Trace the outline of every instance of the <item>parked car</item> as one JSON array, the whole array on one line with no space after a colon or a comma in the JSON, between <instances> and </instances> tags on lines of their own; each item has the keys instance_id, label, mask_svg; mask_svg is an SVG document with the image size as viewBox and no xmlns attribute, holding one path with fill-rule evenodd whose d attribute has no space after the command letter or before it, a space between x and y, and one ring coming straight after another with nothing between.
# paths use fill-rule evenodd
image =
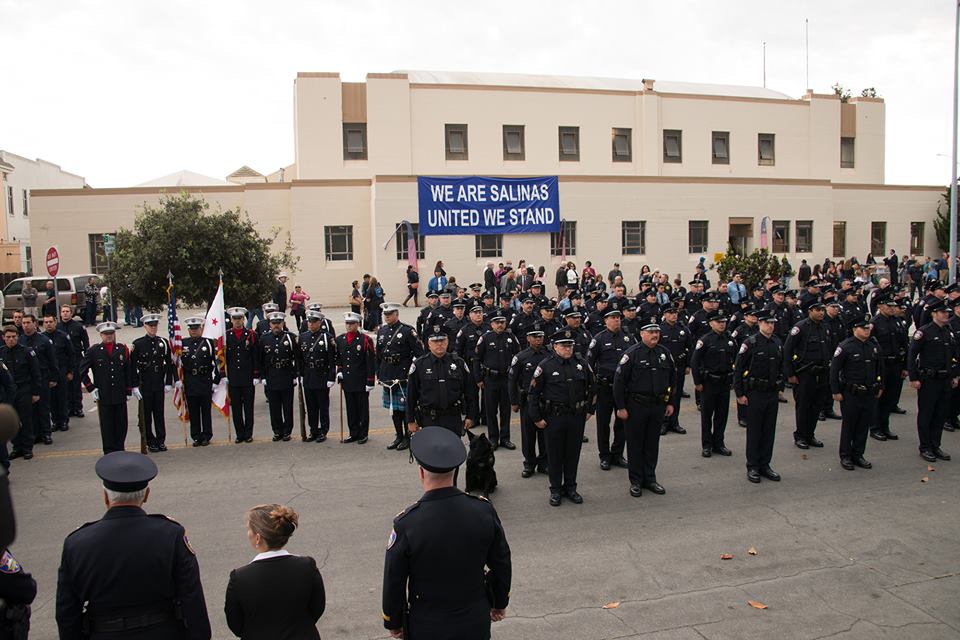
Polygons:
<instances>
[{"instance_id":1,"label":"parked car","mask_svg":"<svg viewBox=\"0 0 960 640\"><path fill-rule=\"evenodd\" d=\"M46 299L46 289L47 283L53 280L49 277L40 277L25 277L16 279L7 284L3 291L3 304L2 317L4 322L11 321L14 311L24 309L23 301L21 293L25 282L31 281L39 293L37 302L38 310ZM58 307L63 304L70 304L76 316L84 310L85 302L84 290L90 277L99 277L94 274L71 274L57 277L57 291Z\"/></svg>"}]
</instances>

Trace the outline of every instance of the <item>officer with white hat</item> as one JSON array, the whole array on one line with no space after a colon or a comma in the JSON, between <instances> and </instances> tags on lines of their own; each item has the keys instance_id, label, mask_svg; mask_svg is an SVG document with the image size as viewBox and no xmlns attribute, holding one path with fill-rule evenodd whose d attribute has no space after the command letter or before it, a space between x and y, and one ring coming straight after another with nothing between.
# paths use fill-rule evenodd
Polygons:
<instances>
[{"instance_id":1,"label":"officer with white hat","mask_svg":"<svg viewBox=\"0 0 960 640\"><path fill-rule=\"evenodd\" d=\"M285 329L285 314L279 311L269 313L270 332L261 337L259 352L259 369L262 375L270 411L271 425L274 434L273 441L289 441L294 426L293 407L293 389L298 383L297 378L300 366L301 352L297 337Z\"/></svg>"},{"instance_id":2,"label":"officer with white hat","mask_svg":"<svg viewBox=\"0 0 960 640\"><path fill-rule=\"evenodd\" d=\"M257 359L257 349L259 340L255 331L246 328L244 320L248 312L244 307L232 307L227 310L232 326L225 336L226 362L226 373L231 409L231 415L236 433L235 443L252 442L253 435L255 387L260 381Z\"/></svg>"},{"instance_id":3,"label":"officer with white hat","mask_svg":"<svg viewBox=\"0 0 960 640\"><path fill-rule=\"evenodd\" d=\"M347 332L336 337L338 374L337 379L341 385L345 400L350 435L343 442L365 444L368 438L369 424L369 392L374 389L376 369L375 347L373 341L359 330L361 319L359 313L348 312L343 315Z\"/></svg>"},{"instance_id":4,"label":"officer with white hat","mask_svg":"<svg viewBox=\"0 0 960 640\"><path fill-rule=\"evenodd\" d=\"M262 305L262 310L265 317L264 319L259 321L255 330L257 335L261 337L270 331L270 325L269 314L279 311L279 306L273 302L268 302Z\"/></svg>"},{"instance_id":5,"label":"officer with white hat","mask_svg":"<svg viewBox=\"0 0 960 640\"><path fill-rule=\"evenodd\" d=\"M129 351L125 344L115 342L118 325L110 320L96 325L102 342L89 348L80 363L80 378L86 389L97 403L103 450L105 454L110 452L123 450L128 426L126 401L128 390L131 386L131 368Z\"/></svg>"},{"instance_id":6,"label":"officer with white hat","mask_svg":"<svg viewBox=\"0 0 960 640\"><path fill-rule=\"evenodd\" d=\"M142 319L146 334L133 341L131 352L131 375L132 395L143 403L144 428L149 452L166 451L165 438L164 393L172 389L174 373L171 348L168 340L158 335L158 324L160 320L160 314L147 314Z\"/></svg>"},{"instance_id":7,"label":"officer with white hat","mask_svg":"<svg viewBox=\"0 0 960 640\"><path fill-rule=\"evenodd\" d=\"M189 334L182 342L181 359L183 374L183 381L177 381L176 386L184 388L190 420L191 434L194 447L207 446L213 437L211 410L213 390L219 382L222 376L216 360L216 347L212 339L202 337L203 326L205 321L203 317L195 316L185 319Z\"/></svg>"},{"instance_id":8,"label":"officer with white hat","mask_svg":"<svg viewBox=\"0 0 960 640\"><path fill-rule=\"evenodd\" d=\"M310 432L307 441L325 442L330 425L329 412L330 390L336 381L336 349L334 338L323 329L323 323L326 319L319 310L309 309L306 313L307 331L300 334L302 388L306 406L307 420L310 427Z\"/></svg>"},{"instance_id":9,"label":"officer with white hat","mask_svg":"<svg viewBox=\"0 0 960 640\"><path fill-rule=\"evenodd\" d=\"M332 321L323 314L322 309L322 303L311 303L307 308L308 311L315 311L320 313L320 330L326 332L331 339L335 338L337 334Z\"/></svg>"}]
</instances>

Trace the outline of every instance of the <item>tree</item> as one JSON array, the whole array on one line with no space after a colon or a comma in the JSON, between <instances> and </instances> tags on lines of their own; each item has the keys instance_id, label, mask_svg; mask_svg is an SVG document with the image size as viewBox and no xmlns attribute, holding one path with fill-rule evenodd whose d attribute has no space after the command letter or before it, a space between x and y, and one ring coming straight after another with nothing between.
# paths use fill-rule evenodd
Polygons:
<instances>
[{"instance_id":1,"label":"tree","mask_svg":"<svg viewBox=\"0 0 960 640\"><path fill-rule=\"evenodd\" d=\"M878 93L874 87L869 87L864 89L863 89L861 93L861 97L872 98L877 98L879 97Z\"/></svg>"},{"instance_id":2,"label":"tree","mask_svg":"<svg viewBox=\"0 0 960 640\"><path fill-rule=\"evenodd\" d=\"M849 89L847 89L838 83L837 83L832 86L833 91L839 97L841 102L844 103L848 102L851 97L851 93Z\"/></svg>"},{"instance_id":3,"label":"tree","mask_svg":"<svg viewBox=\"0 0 960 640\"><path fill-rule=\"evenodd\" d=\"M779 258L765 249L756 249L750 254L746 256L740 255L730 246L724 256L716 265L717 273L725 280L729 280L735 273L741 273L744 283L748 288L758 284L762 284L768 277L778 279L794 275L790 264L785 257Z\"/></svg>"},{"instance_id":4,"label":"tree","mask_svg":"<svg viewBox=\"0 0 960 640\"><path fill-rule=\"evenodd\" d=\"M950 189L948 185L937 205L936 217L933 222L938 246L941 251L949 251L950 223ZM960 181L958 181L958 189L960 189Z\"/></svg>"},{"instance_id":5,"label":"tree","mask_svg":"<svg viewBox=\"0 0 960 640\"><path fill-rule=\"evenodd\" d=\"M184 191L177 195L163 195L157 207L145 203L134 221L134 230L120 229L116 237L116 248L106 280L116 297L128 304L139 304L150 310L159 310L167 301L167 272L173 272L177 299L190 306L204 306L213 298L218 284L218 270L223 271L225 301L229 305L240 305L250 308L258 307L270 296L278 273L284 269L294 271L298 261L288 234L285 243L278 244L279 229L272 229L270 238L262 238L248 214L236 209L210 211L209 203Z\"/></svg>"}]
</instances>

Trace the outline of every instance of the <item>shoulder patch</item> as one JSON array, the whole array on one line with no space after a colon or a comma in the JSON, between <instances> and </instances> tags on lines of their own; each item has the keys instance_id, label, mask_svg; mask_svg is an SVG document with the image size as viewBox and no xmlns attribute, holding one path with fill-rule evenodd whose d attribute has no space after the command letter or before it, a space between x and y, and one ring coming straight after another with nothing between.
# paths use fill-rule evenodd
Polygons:
<instances>
[{"instance_id":1,"label":"shoulder patch","mask_svg":"<svg viewBox=\"0 0 960 640\"><path fill-rule=\"evenodd\" d=\"M9 574L14 574L19 573L23 570L21 566L8 550L5 550L2 556L0 556L0 573Z\"/></svg>"},{"instance_id":2,"label":"shoulder patch","mask_svg":"<svg viewBox=\"0 0 960 640\"><path fill-rule=\"evenodd\" d=\"M190 553L195 556L196 556L196 552L195 551L191 545L185 532L182 538L185 546Z\"/></svg>"},{"instance_id":3,"label":"shoulder patch","mask_svg":"<svg viewBox=\"0 0 960 640\"><path fill-rule=\"evenodd\" d=\"M481 495L476 495L469 493L464 492L464 495L474 499L480 500L489 503L489 500L485 497Z\"/></svg>"},{"instance_id":4,"label":"shoulder patch","mask_svg":"<svg viewBox=\"0 0 960 640\"><path fill-rule=\"evenodd\" d=\"M800 330L799 326L793 326L790 331L790 335L797 335L800 331Z\"/></svg>"},{"instance_id":5,"label":"shoulder patch","mask_svg":"<svg viewBox=\"0 0 960 640\"><path fill-rule=\"evenodd\" d=\"M913 340L918 340L922 339L923 335L923 333L921 330L917 330L913 335Z\"/></svg>"},{"instance_id":6,"label":"shoulder patch","mask_svg":"<svg viewBox=\"0 0 960 640\"><path fill-rule=\"evenodd\" d=\"M408 372L408 375L412 375L416 370L416 366L415 361L413 364L412 362Z\"/></svg>"},{"instance_id":7,"label":"shoulder patch","mask_svg":"<svg viewBox=\"0 0 960 640\"><path fill-rule=\"evenodd\" d=\"M842 347L838 346L835 351L834 353L834 357L835 357L839 356L842 352L843 351Z\"/></svg>"},{"instance_id":8,"label":"shoulder patch","mask_svg":"<svg viewBox=\"0 0 960 640\"><path fill-rule=\"evenodd\" d=\"M539 377L543 373L542 369L539 365L534 372L533 377L535 378Z\"/></svg>"},{"instance_id":9,"label":"shoulder patch","mask_svg":"<svg viewBox=\"0 0 960 640\"><path fill-rule=\"evenodd\" d=\"M514 356L511 361L511 367L516 365L518 362L518 357L516 356Z\"/></svg>"},{"instance_id":10,"label":"shoulder patch","mask_svg":"<svg viewBox=\"0 0 960 640\"><path fill-rule=\"evenodd\" d=\"M747 342L744 342L741 346L739 350L740 355L741 354L746 353L749 347L748 346Z\"/></svg>"},{"instance_id":11,"label":"shoulder patch","mask_svg":"<svg viewBox=\"0 0 960 640\"><path fill-rule=\"evenodd\" d=\"M698 350L704 346L704 344L702 340L698 340L695 346L695 350Z\"/></svg>"},{"instance_id":12,"label":"shoulder patch","mask_svg":"<svg viewBox=\"0 0 960 640\"><path fill-rule=\"evenodd\" d=\"M625 353L620 360L619 365L623 365L627 363L629 360L629 355Z\"/></svg>"},{"instance_id":13,"label":"shoulder patch","mask_svg":"<svg viewBox=\"0 0 960 640\"><path fill-rule=\"evenodd\" d=\"M595 347L596 343L596 339L591 339L591 341L589 345L589 348L592 349Z\"/></svg>"},{"instance_id":14,"label":"shoulder patch","mask_svg":"<svg viewBox=\"0 0 960 640\"><path fill-rule=\"evenodd\" d=\"M388 540L386 548L389 550L395 544L397 537L396 531L393 527L388 537Z\"/></svg>"}]
</instances>

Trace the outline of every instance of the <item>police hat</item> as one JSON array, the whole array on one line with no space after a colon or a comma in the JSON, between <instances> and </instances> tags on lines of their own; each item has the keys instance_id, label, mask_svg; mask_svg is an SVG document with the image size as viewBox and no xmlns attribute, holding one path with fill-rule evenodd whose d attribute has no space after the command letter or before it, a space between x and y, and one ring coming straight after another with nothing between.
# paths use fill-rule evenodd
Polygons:
<instances>
[{"instance_id":1,"label":"police hat","mask_svg":"<svg viewBox=\"0 0 960 640\"><path fill-rule=\"evenodd\" d=\"M535 303L533 298L528 296L522 300L521 299L521 304L525 304L529 303L531 304Z\"/></svg>"},{"instance_id":2,"label":"police hat","mask_svg":"<svg viewBox=\"0 0 960 640\"><path fill-rule=\"evenodd\" d=\"M550 337L550 341L555 345L559 344L560 345L573 344L575 340L572 330L564 329L554 332Z\"/></svg>"},{"instance_id":3,"label":"police hat","mask_svg":"<svg viewBox=\"0 0 960 640\"><path fill-rule=\"evenodd\" d=\"M112 333L120 329L120 326L116 323L109 321L108 321L97 324L97 333Z\"/></svg>"},{"instance_id":4,"label":"police hat","mask_svg":"<svg viewBox=\"0 0 960 640\"><path fill-rule=\"evenodd\" d=\"M636 305L631 301L629 301L625 304L624 304L621 310L624 311L629 311L634 312L638 311Z\"/></svg>"},{"instance_id":5,"label":"police hat","mask_svg":"<svg viewBox=\"0 0 960 640\"><path fill-rule=\"evenodd\" d=\"M142 323L146 325L147 324L158 324L161 318L161 314L147 314L142 317Z\"/></svg>"},{"instance_id":6,"label":"police hat","mask_svg":"<svg viewBox=\"0 0 960 640\"><path fill-rule=\"evenodd\" d=\"M435 473L447 473L457 468L466 460L467 452L460 438L452 431L443 427L435 426L428 426L413 434L410 440L410 451L421 467L428 471Z\"/></svg>"},{"instance_id":7,"label":"police hat","mask_svg":"<svg viewBox=\"0 0 960 640\"><path fill-rule=\"evenodd\" d=\"M662 314L667 313L679 313L679 308L675 302L668 302L660 305L660 310Z\"/></svg>"},{"instance_id":8,"label":"police hat","mask_svg":"<svg viewBox=\"0 0 960 640\"><path fill-rule=\"evenodd\" d=\"M262 309L265 313L267 312L278 311L279 307L276 303L272 302L267 302L262 305Z\"/></svg>"},{"instance_id":9,"label":"police hat","mask_svg":"<svg viewBox=\"0 0 960 640\"><path fill-rule=\"evenodd\" d=\"M482 298L483 299L494 299L494 295L491 291L487 291L483 293Z\"/></svg>"},{"instance_id":10,"label":"police hat","mask_svg":"<svg viewBox=\"0 0 960 640\"><path fill-rule=\"evenodd\" d=\"M744 316L752 316L759 317L759 312L753 305L749 305L744 308L742 312Z\"/></svg>"},{"instance_id":11,"label":"police hat","mask_svg":"<svg viewBox=\"0 0 960 640\"><path fill-rule=\"evenodd\" d=\"M499 312L492 315L489 320L491 322L506 322L506 318L504 314Z\"/></svg>"},{"instance_id":12,"label":"police hat","mask_svg":"<svg viewBox=\"0 0 960 640\"><path fill-rule=\"evenodd\" d=\"M448 340L449 336L441 330L442 328L438 325L434 325L433 330L435 331L428 336L428 341L439 341Z\"/></svg>"},{"instance_id":13,"label":"police hat","mask_svg":"<svg viewBox=\"0 0 960 640\"><path fill-rule=\"evenodd\" d=\"M950 284L944 288L945 293L948 294L958 291L959 288L960 290L960 285L957 284L959 283L952 283L954 284Z\"/></svg>"},{"instance_id":14,"label":"police hat","mask_svg":"<svg viewBox=\"0 0 960 640\"><path fill-rule=\"evenodd\" d=\"M483 306L479 305L475 305L468 309L468 313L479 312L483 314L484 310Z\"/></svg>"},{"instance_id":15,"label":"police hat","mask_svg":"<svg viewBox=\"0 0 960 640\"><path fill-rule=\"evenodd\" d=\"M281 323L285 322L286 316L284 312L276 311L268 314L267 318L270 323Z\"/></svg>"},{"instance_id":16,"label":"police hat","mask_svg":"<svg viewBox=\"0 0 960 640\"><path fill-rule=\"evenodd\" d=\"M835 307L840 308L842 305L834 298L829 299L831 300L824 300L823 302L825 307Z\"/></svg>"},{"instance_id":17,"label":"police hat","mask_svg":"<svg viewBox=\"0 0 960 640\"><path fill-rule=\"evenodd\" d=\"M769 290L771 294L782 294L784 293L784 289L780 285L776 285Z\"/></svg>"},{"instance_id":18,"label":"police hat","mask_svg":"<svg viewBox=\"0 0 960 640\"><path fill-rule=\"evenodd\" d=\"M948 312L949 310L946 304L943 300L938 300L926 306L926 310L931 313L940 311L943 312Z\"/></svg>"},{"instance_id":19,"label":"police hat","mask_svg":"<svg viewBox=\"0 0 960 640\"><path fill-rule=\"evenodd\" d=\"M944 289L943 284L937 280L933 280L927 285L926 290L930 292L933 292L939 289Z\"/></svg>"},{"instance_id":20,"label":"police hat","mask_svg":"<svg viewBox=\"0 0 960 640\"><path fill-rule=\"evenodd\" d=\"M832 284L828 283L824 283L820 288L821 295L824 295L837 292L835 288Z\"/></svg>"},{"instance_id":21,"label":"police hat","mask_svg":"<svg viewBox=\"0 0 960 640\"><path fill-rule=\"evenodd\" d=\"M777 322L777 318L773 310L765 310L767 309L758 311L754 314L758 321L767 322Z\"/></svg>"},{"instance_id":22,"label":"police hat","mask_svg":"<svg viewBox=\"0 0 960 640\"><path fill-rule=\"evenodd\" d=\"M322 304L318 302L316 303L312 303L307 306L307 310L320 311L322 310Z\"/></svg>"},{"instance_id":23,"label":"police hat","mask_svg":"<svg viewBox=\"0 0 960 640\"><path fill-rule=\"evenodd\" d=\"M900 302L891 296L880 296L876 299L876 303L889 306L898 306Z\"/></svg>"},{"instance_id":24,"label":"police hat","mask_svg":"<svg viewBox=\"0 0 960 640\"><path fill-rule=\"evenodd\" d=\"M500 300L510 300L515 296L510 292L505 292L500 295Z\"/></svg>"},{"instance_id":25,"label":"police hat","mask_svg":"<svg viewBox=\"0 0 960 640\"><path fill-rule=\"evenodd\" d=\"M583 293L580 289L576 289L567 293L567 297L571 299L579 299L583 297Z\"/></svg>"},{"instance_id":26,"label":"police hat","mask_svg":"<svg viewBox=\"0 0 960 640\"><path fill-rule=\"evenodd\" d=\"M430 299L431 298L437 298L439 294L435 291L431 291L427 293L426 298Z\"/></svg>"},{"instance_id":27,"label":"police hat","mask_svg":"<svg viewBox=\"0 0 960 640\"><path fill-rule=\"evenodd\" d=\"M102 479L104 487L109 490L128 493L139 491L146 488L151 480L156 477L158 470L157 465L147 456L139 453L124 451L115 451L105 455L98 460L95 465L96 474Z\"/></svg>"},{"instance_id":28,"label":"police hat","mask_svg":"<svg viewBox=\"0 0 960 640\"><path fill-rule=\"evenodd\" d=\"M727 318L723 311L719 309L708 312L706 315L707 322L712 321L727 322Z\"/></svg>"},{"instance_id":29,"label":"police hat","mask_svg":"<svg viewBox=\"0 0 960 640\"><path fill-rule=\"evenodd\" d=\"M381 305L381 309L384 314L399 312L399 311L402 306L400 303L386 302Z\"/></svg>"},{"instance_id":30,"label":"police hat","mask_svg":"<svg viewBox=\"0 0 960 640\"><path fill-rule=\"evenodd\" d=\"M790 290L785 291L785 296L791 298L797 298L798 293L797 291L793 289L788 289Z\"/></svg>"},{"instance_id":31,"label":"police hat","mask_svg":"<svg viewBox=\"0 0 960 640\"><path fill-rule=\"evenodd\" d=\"M801 310L806 313L812 309L821 308L825 307L824 303L817 297L814 297L807 300L801 305Z\"/></svg>"},{"instance_id":32,"label":"police hat","mask_svg":"<svg viewBox=\"0 0 960 640\"><path fill-rule=\"evenodd\" d=\"M531 330L526 333L526 337L543 338L545 334L543 330Z\"/></svg>"},{"instance_id":33,"label":"police hat","mask_svg":"<svg viewBox=\"0 0 960 640\"><path fill-rule=\"evenodd\" d=\"M467 304L465 301L461 300L457 300L453 302L451 306L454 308L463 308L465 309Z\"/></svg>"},{"instance_id":34,"label":"police hat","mask_svg":"<svg viewBox=\"0 0 960 640\"><path fill-rule=\"evenodd\" d=\"M205 317L193 316L185 319L185 324L190 328L200 327L204 325Z\"/></svg>"},{"instance_id":35,"label":"police hat","mask_svg":"<svg viewBox=\"0 0 960 640\"><path fill-rule=\"evenodd\" d=\"M353 323L357 324L361 322L361 316L354 312L345 312L344 315L344 322L348 324Z\"/></svg>"},{"instance_id":36,"label":"police hat","mask_svg":"<svg viewBox=\"0 0 960 640\"><path fill-rule=\"evenodd\" d=\"M622 315L621 311L616 309L611 309L613 310L608 311L604 314L604 318L613 317L622 317Z\"/></svg>"},{"instance_id":37,"label":"police hat","mask_svg":"<svg viewBox=\"0 0 960 640\"><path fill-rule=\"evenodd\" d=\"M816 287L820 286L820 281L816 278L810 278L805 284L806 287Z\"/></svg>"},{"instance_id":38,"label":"police hat","mask_svg":"<svg viewBox=\"0 0 960 640\"><path fill-rule=\"evenodd\" d=\"M764 287L760 284L757 284L752 287L751 291L754 292L759 291L763 291Z\"/></svg>"},{"instance_id":39,"label":"police hat","mask_svg":"<svg viewBox=\"0 0 960 640\"><path fill-rule=\"evenodd\" d=\"M707 293L702 294L700 298L701 302L719 302L719 297L715 293L709 292L705 292Z\"/></svg>"},{"instance_id":40,"label":"police hat","mask_svg":"<svg viewBox=\"0 0 960 640\"><path fill-rule=\"evenodd\" d=\"M451 298L453 294L449 291L445 290L440 292L439 296L442 298Z\"/></svg>"},{"instance_id":41,"label":"police hat","mask_svg":"<svg viewBox=\"0 0 960 640\"><path fill-rule=\"evenodd\" d=\"M542 283L535 281L530 285L530 287L531 289L536 288L542 288Z\"/></svg>"},{"instance_id":42,"label":"police hat","mask_svg":"<svg viewBox=\"0 0 960 640\"><path fill-rule=\"evenodd\" d=\"M851 327L854 328L868 327L872 326L872 322L870 316L866 315L859 317L851 322Z\"/></svg>"},{"instance_id":43,"label":"police hat","mask_svg":"<svg viewBox=\"0 0 960 640\"><path fill-rule=\"evenodd\" d=\"M692 280L688 282L688 285L693 285L702 284L702 281L698 280Z\"/></svg>"},{"instance_id":44,"label":"police hat","mask_svg":"<svg viewBox=\"0 0 960 640\"><path fill-rule=\"evenodd\" d=\"M660 326L655 323L649 323L642 326L640 331L653 331L660 332L661 330Z\"/></svg>"},{"instance_id":45,"label":"police hat","mask_svg":"<svg viewBox=\"0 0 960 640\"><path fill-rule=\"evenodd\" d=\"M551 300L548 300L540 304L539 309L542 311L547 311L554 312L556 309L555 303Z\"/></svg>"},{"instance_id":46,"label":"police hat","mask_svg":"<svg viewBox=\"0 0 960 640\"><path fill-rule=\"evenodd\" d=\"M483 285L479 283L473 283L469 285L470 290L475 291L480 291L483 289Z\"/></svg>"},{"instance_id":47,"label":"police hat","mask_svg":"<svg viewBox=\"0 0 960 640\"><path fill-rule=\"evenodd\" d=\"M312 310L308 310L306 313L306 318L308 322L314 321L318 321L322 320L324 316L320 311Z\"/></svg>"},{"instance_id":48,"label":"police hat","mask_svg":"<svg viewBox=\"0 0 960 640\"><path fill-rule=\"evenodd\" d=\"M232 318L245 318L248 312L246 308L242 307L232 307L227 309L227 314Z\"/></svg>"},{"instance_id":49,"label":"police hat","mask_svg":"<svg viewBox=\"0 0 960 640\"><path fill-rule=\"evenodd\" d=\"M571 306L565 309L561 315L565 318L571 317L574 318L581 318L583 314L577 307Z\"/></svg>"}]
</instances>

